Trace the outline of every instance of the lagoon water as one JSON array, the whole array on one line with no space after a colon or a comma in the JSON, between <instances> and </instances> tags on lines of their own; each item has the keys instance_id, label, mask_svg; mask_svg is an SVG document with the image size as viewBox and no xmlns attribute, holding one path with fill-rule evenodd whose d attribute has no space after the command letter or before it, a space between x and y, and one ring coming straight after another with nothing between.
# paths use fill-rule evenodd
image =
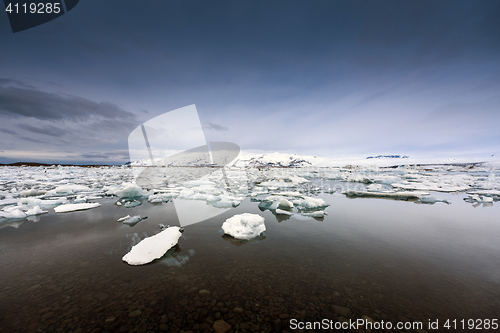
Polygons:
<instances>
[{"instance_id":1,"label":"lagoon water","mask_svg":"<svg viewBox=\"0 0 500 333\"><path fill-rule=\"evenodd\" d=\"M97 200L103 205L93 210L60 214L49 213L11 227L4 226L0 231L0 332L115 332L208 331L219 318L231 325L230 331L290 331L290 320L313 321L326 318L338 321L348 317L355 319L365 315L379 322L423 322L423 330L430 331L427 322L439 320L439 331L448 332L443 326L447 319L500 319L500 206L498 202L473 206L462 200L468 195L437 193L435 197L449 200L451 204L439 203L431 205L410 201L369 198L350 198L340 194L319 194L330 205L323 220L300 216L276 216L269 210L261 211L256 203L247 199L240 205L206 221L186 226L178 245L160 259L143 266L129 266L120 259L138 241L159 231L158 223L179 225L173 203L152 204L144 200L141 206L128 209L114 205L117 199L107 198ZM223 234L221 225L228 218L239 213L255 213L264 217L267 229L263 236L249 242L236 240ZM115 221L126 214L149 217L132 227ZM351 310L344 314L336 305Z\"/></svg>"}]
</instances>

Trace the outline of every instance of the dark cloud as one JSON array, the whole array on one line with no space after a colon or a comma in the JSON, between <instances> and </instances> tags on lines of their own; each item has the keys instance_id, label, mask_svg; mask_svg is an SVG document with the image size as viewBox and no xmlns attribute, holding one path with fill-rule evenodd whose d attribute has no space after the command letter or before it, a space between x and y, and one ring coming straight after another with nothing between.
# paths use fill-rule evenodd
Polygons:
<instances>
[{"instance_id":1,"label":"dark cloud","mask_svg":"<svg viewBox=\"0 0 500 333\"><path fill-rule=\"evenodd\" d=\"M126 150L119 150L117 151L96 152L94 152L81 154L77 156L79 157L87 159L99 159L120 158L124 159L129 157L129 152Z\"/></svg>"},{"instance_id":2,"label":"dark cloud","mask_svg":"<svg viewBox=\"0 0 500 333\"><path fill-rule=\"evenodd\" d=\"M30 86L25 85L21 82L7 79L0 79L0 115L12 117L27 117L45 120L67 120L76 121L93 117L99 117L107 119L124 119L133 120L136 116L132 113L124 110L114 104L106 102L97 102L77 96L45 92Z\"/></svg>"},{"instance_id":3,"label":"dark cloud","mask_svg":"<svg viewBox=\"0 0 500 333\"><path fill-rule=\"evenodd\" d=\"M204 128L208 130L221 131L228 131L228 127L227 127L217 124L210 122L206 122L203 127Z\"/></svg>"},{"instance_id":4,"label":"dark cloud","mask_svg":"<svg viewBox=\"0 0 500 333\"><path fill-rule=\"evenodd\" d=\"M0 132L2 132L13 135L17 134L16 132L8 129L0 129Z\"/></svg>"},{"instance_id":5,"label":"dark cloud","mask_svg":"<svg viewBox=\"0 0 500 333\"><path fill-rule=\"evenodd\" d=\"M48 125L40 127L30 125L26 124L18 124L17 127L31 132L34 133L46 135L56 137L60 137L65 135L69 132L68 131L59 127Z\"/></svg>"}]
</instances>

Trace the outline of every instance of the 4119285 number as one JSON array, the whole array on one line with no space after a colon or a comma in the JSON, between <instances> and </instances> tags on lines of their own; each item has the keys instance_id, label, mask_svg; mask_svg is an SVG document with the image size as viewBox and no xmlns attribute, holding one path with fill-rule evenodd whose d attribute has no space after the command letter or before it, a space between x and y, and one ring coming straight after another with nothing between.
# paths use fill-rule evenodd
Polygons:
<instances>
[{"instance_id":1,"label":"4119285 number","mask_svg":"<svg viewBox=\"0 0 500 333\"><path fill-rule=\"evenodd\" d=\"M453 321L448 319L443 326L444 328L449 329L467 329L465 328L472 329L499 329L498 319L472 319L464 320L466 319L458 320L454 319Z\"/></svg>"},{"instance_id":2,"label":"4119285 number","mask_svg":"<svg viewBox=\"0 0 500 333\"><path fill-rule=\"evenodd\" d=\"M26 3L21 4L15 3L16 4L9 3L5 10L9 13L16 13L16 14L20 13L43 14L49 14L53 13L58 14L61 10L60 3L29 3L29 5Z\"/></svg>"}]
</instances>

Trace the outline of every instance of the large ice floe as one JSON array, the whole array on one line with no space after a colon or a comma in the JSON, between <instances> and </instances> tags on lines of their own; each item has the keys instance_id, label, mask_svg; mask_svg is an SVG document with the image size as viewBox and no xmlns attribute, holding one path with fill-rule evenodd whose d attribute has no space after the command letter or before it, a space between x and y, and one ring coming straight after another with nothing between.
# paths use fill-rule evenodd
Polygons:
<instances>
[{"instance_id":1,"label":"large ice floe","mask_svg":"<svg viewBox=\"0 0 500 333\"><path fill-rule=\"evenodd\" d=\"M75 204L65 204L54 208L55 213L73 212L74 211L85 210L98 207L102 204L98 203L77 203Z\"/></svg>"},{"instance_id":2,"label":"large ice floe","mask_svg":"<svg viewBox=\"0 0 500 333\"><path fill-rule=\"evenodd\" d=\"M261 216L257 214L243 213L245 214L239 214L227 219L222 225L222 228L225 233L237 239L249 240L258 236L266 230L265 223L264 224L265 219Z\"/></svg>"},{"instance_id":3,"label":"large ice floe","mask_svg":"<svg viewBox=\"0 0 500 333\"><path fill-rule=\"evenodd\" d=\"M141 265L149 263L154 260L162 257L168 250L176 245L182 234L180 228L173 226L166 229L155 235L144 239L133 247L125 256L121 259L131 265Z\"/></svg>"}]
</instances>

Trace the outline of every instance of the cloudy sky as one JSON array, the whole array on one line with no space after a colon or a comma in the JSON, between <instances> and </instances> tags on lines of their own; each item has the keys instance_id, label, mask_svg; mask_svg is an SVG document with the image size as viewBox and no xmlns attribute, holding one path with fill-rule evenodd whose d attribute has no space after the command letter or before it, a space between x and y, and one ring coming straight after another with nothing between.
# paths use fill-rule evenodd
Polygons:
<instances>
[{"instance_id":1,"label":"cloudy sky","mask_svg":"<svg viewBox=\"0 0 500 333\"><path fill-rule=\"evenodd\" d=\"M46 24L13 34L5 13L0 15L0 163L23 161L85 163L123 163L129 160L127 138L131 131L145 121L171 110L195 103L208 141L233 141L244 150L293 153L331 157L362 157L381 154L398 154L414 156L451 156L473 155L490 156L500 151L500 1L485 1L256 1L84 0L66 15Z\"/></svg>"}]
</instances>

